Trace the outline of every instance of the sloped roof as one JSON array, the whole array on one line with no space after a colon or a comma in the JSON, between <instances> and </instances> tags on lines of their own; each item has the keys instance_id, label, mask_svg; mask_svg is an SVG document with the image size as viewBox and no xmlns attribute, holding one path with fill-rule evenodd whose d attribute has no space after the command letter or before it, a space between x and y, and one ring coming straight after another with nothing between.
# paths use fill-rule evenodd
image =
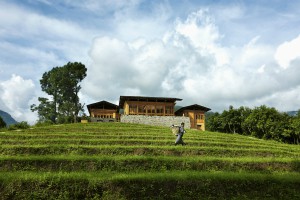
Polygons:
<instances>
[{"instance_id":1,"label":"sloped roof","mask_svg":"<svg viewBox=\"0 0 300 200\"><path fill-rule=\"evenodd\" d=\"M174 113L177 114L181 113L185 110L199 110L207 112L208 111L212 109L196 104L192 104L194 105L190 105L188 106L182 107Z\"/></svg>"},{"instance_id":2,"label":"sloped roof","mask_svg":"<svg viewBox=\"0 0 300 200\"><path fill-rule=\"evenodd\" d=\"M90 114L90 109L114 109L118 110L119 109L118 105L108 102L103 100L103 101L98 102L91 104L87 105L87 107Z\"/></svg>"},{"instance_id":3,"label":"sloped roof","mask_svg":"<svg viewBox=\"0 0 300 200\"><path fill-rule=\"evenodd\" d=\"M178 98L162 97L154 97L138 96L120 96L119 103L119 107L123 107L126 100L127 101L136 101L153 102L172 102L179 101L183 100Z\"/></svg>"}]
</instances>

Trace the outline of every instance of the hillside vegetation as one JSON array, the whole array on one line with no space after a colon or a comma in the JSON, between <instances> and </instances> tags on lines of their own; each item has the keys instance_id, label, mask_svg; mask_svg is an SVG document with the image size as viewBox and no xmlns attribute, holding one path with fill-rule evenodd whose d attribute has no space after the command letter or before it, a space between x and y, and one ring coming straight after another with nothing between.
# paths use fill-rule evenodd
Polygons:
<instances>
[{"instance_id":1,"label":"hillside vegetation","mask_svg":"<svg viewBox=\"0 0 300 200\"><path fill-rule=\"evenodd\" d=\"M227 133L234 133L251 136L258 138L269 139L286 143L293 144L300 144L300 112L293 116L277 111L273 106L272 108L262 105L262 106L251 109L247 107L234 108L233 106L230 106L228 111L224 110L221 114L217 113L206 113L206 126L207 130L218 132Z\"/></svg>"},{"instance_id":2,"label":"hillside vegetation","mask_svg":"<svg viewBox=\"0 0 300 200\"><path fill-rule=\"evenodd\" d=\"M168 128L142 125L117 123L91 123L87 124L74 124L37 127L20 131L0 132L0 199L162 199L300 199L300 146L284 144L272 141L267 141L246 136L189 130L184 136L187 146L174 146L175 137Z\"/></svg>"}]
</instances>

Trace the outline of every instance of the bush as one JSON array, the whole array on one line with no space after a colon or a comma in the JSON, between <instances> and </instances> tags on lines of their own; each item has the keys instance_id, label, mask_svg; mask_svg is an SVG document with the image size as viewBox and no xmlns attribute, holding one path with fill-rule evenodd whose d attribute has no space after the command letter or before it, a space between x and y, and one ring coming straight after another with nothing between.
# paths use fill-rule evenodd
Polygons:
<instances>
[{"instance_id":1,"label":"bush","mask_svg":"<svg viewBox=\"0 0 300 200\"><path fill-rule=\"evenodd\" d=\"M28 129L30 126L27 122L23 121L21 122L20 122L16 124L10 125L8 128L8 130L12 130L23 129Z\"/></svg>"},{"instance_id":2,"label":"bush","mask_svg":"<svg viewBox=\"0 0 300 200\"><path fill-rule=\"evenodd\" d=\"M73 123L74 122L74 118L71 116L59 116L57 119L57 124L64 124Z\"/></svg>"},{"instance_id":3,"label":"bush","mask_svg":"<svg viewBox=\"0 0 300 200\"><path fill-rule=\"evenodd\" d=\"M38 127L53 125L54 123L51 121L50 120L46 121L42 121L44 122L39 121L34 125Z\"/></svg>"}]
</instances>

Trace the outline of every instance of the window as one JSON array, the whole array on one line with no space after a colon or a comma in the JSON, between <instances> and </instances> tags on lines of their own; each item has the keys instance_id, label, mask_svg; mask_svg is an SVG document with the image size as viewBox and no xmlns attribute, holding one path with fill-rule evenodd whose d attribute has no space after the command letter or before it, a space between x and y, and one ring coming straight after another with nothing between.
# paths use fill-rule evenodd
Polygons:
<instances>
[{"instance_id":1,"label":"window","mask_svg":"<svg viewBox=\"0 0 300 200\"><path fill-rule=\"evenodd\" d=\"M173 106L166 106L165 109L165 114L168 115L173 115L174 111L173 113Z\"/></svg>"},{"instance_id":2,"label":"window","mask_svg":"<svg viewBox=\"0 0 300 200\"><path fill-rule=\"evenodd\" d=\"M156 113L159 114L163 114L163 110L164 112L163 107L164 106L156 106Z\"/></svg>"},{"instance_id":3,"label":"window","mask_svg":"<svg viewBox=\"0 0 300 200\"><path fill-rule=\"evenodd\" d=\"M203 120L204 119L204 115L202 114L196 114L196 119Z\"/></svg>"},{"instance_id":4,"label":"window","mask_svg":"<svg viewBox=\"0 0 300 200\"><path fill-rule=\"evenodd\" d=\"M151 106L151 110L153 114L154 113L156 112L155 107L156 106Z\"/></svg>"},{"instance_id":5,"label":"window","mask_svg":"<svg viewBox=\"0 0 300 200\"><path fill-rule=\"evenodd\" d=\"M129 105L129 114L137 114L137 105Z\"/></svg>"},{"instance_id":6,"label":"window","mask_svg":"<svg viewBox=\"0 0 300 200\"><path fill-rule=\"evenodd\" d=\"M147 112L148 115L155 114L155 106L151 105L147 105L146 107L145 105L145 108Z\"/></svg>"},{"instance_id":7,"label":"window","mask_svg":"<svg viewBox=\"0 0 300 200\"><path fill-rule=\"evenodd\" d=\"M146 112L145 105L139 105L138 108L138 113L141 114L145 114Z\"/></svg>"}]
</instances>

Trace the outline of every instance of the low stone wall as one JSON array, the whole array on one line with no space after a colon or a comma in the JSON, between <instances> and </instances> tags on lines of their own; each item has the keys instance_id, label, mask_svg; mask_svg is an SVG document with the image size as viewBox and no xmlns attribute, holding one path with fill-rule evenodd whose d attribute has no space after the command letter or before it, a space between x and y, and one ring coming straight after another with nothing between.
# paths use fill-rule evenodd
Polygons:
<instances>
[{"instance_id":1,"label":"low stone wall","mask_svg":"<svg viewBox=\"0 0 300 200\"><path fill-rule=\"evenodd\" d=\"M179 116L154 116L136 115L121 115L120 122L127 123L133 123L150 125L161 126L165 126L169 127L173 124L175 125L179 125L183 122L185 123L185 127L186 129L190 129L190 121L189 117Z\"/></svg>"}]
</instances>

